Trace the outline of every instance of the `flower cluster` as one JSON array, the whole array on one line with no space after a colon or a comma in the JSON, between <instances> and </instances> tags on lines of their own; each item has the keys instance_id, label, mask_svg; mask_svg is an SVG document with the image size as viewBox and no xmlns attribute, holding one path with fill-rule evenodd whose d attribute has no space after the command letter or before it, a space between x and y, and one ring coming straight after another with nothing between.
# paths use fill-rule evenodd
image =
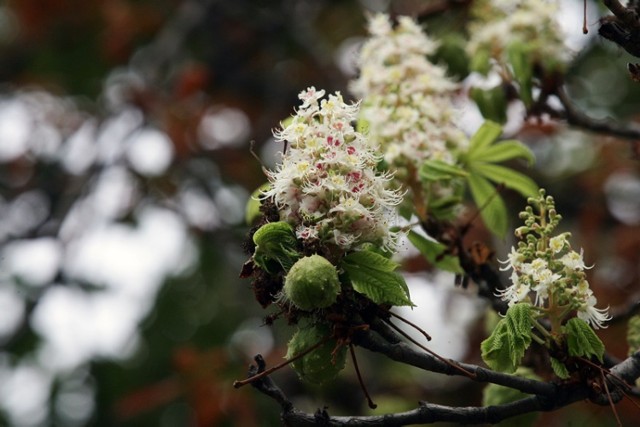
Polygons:
<instances>
[{"instance_id":1,"label":"flower cluster","mask_svg":"<svg viewBox=\"0 0 640 427\"><path fill-rule=\"evenodd\" d=\"M445 69L430 62L426 56L435 52L436 43L427 37L413 20L407 17L399 16L397 27L393 27L388 16L384 14L376 14L370 18L368 27L371 37L364 43L359 56L360 75L350 86L351 92L364 100L360 117L368 123L370 139L380 144L386 161L398 169L411 165L418 167L426 159L436 159L452 164L456 161L456 152L468 143L466 135L454 125L458 113L452 103L452 97L458 86L446 76Z\"/></svg>"},{"instance_id":2,"label":"flower cluster","mask_svg":"<svg viewBox=\"0 0 640 427\"><path fill-rule=\"evenodd\" d=\"M376 168L380 159L362 134L354 130L351 122L355 120L359 110L359 104L346 104L339 92L324 99L324 91L311 87L299 94L302 104L288 124L275 134L276 140L288 142L288 148L276 170L267 173L272 187L263 193L265 198L272 197L280 212L281 219L294 225L297 238L305 240L314 240L335 245L344 250L354 249L368 242L389 249L394 249L397 237L389 230L388 217L393 207L401 202L403 196L398 192L386 188L391 175L377 173Z\"/></svg>"},{"instance_id":3,"label":"flower cluster","mask_svg":"<svg viewBox=\"0 0 640 427\"><path fill-rule=\"evenodd\" d=\"M474 2L473 13L476 18L475 22L471 24L469 31L472 36L467 48L468 53L472 57L482 52L488 55L502 70L506 69L508 50L509 45L513 43L524 43L532 54L534 61L544 64L546 68L555 68L567 62L570 53L563 40L557 19L559 6L557 0L528 1L524 0L482 0Z\"/></svg>"},{"instance_id":4,"label":"flower cluster","mask_svg":"<svg viewBox=\"0 0 640 427\"><path fill-rule=\"evenodd\" d=\"M610 319L606 309L595 308L597 301L587 282L585 270L589 268L584 263L582 250L579 253L573 250L569 241L570 233L553 234L562 217L556 213L553 198L545 195L542 190L538 199L529 199L529 206L520 215L526 225L516 229L515 235L522 239L518 244L518 249L513 248L505 261L502 270L512 270L511 277L512 285L499 293L503 300L507 300L510 306L523 301L528 301L530 292L535 293L534 305L561 321L575 311L578 317L597 329L604 327L604 323Z\"/></svg>"}]
</instances>

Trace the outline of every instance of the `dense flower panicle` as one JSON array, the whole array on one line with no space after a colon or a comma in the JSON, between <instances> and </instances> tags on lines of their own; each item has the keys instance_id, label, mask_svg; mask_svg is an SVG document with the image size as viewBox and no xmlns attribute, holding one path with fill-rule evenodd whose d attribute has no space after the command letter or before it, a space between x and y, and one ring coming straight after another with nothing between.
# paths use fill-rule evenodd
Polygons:
<instances>
[{"instance_id":1,"label":"dense flower panicle","mask_svg":"<svg viewBox=\"0 0 640 427\"><path fill-rule=\"evenodd\" d=\"M361 133L355 131L351 123L355 120L358 113L359 104L346 104L339 92L324 98L325 92L311 87L299 94L302 104L287 126L275 132L276 140L288 142L288 149L276 170L267 173L272 187L264 193L264 197L272 197L280 212L281 219L295 226L297 237L305 240L316 239L322 242L334 244L345 250L352 249L369 242L392 250L396 243L395 234L389 231L389 218L392 208L401 202L402 196L400 192L387 189L391 175L375 172L380 158Z\"/></svg>"},{"instance_id":2,"label":"dense flower panicle","mask_svg":"<svg viewBox=\"0 0 640 427\"><path fill-rule=\"evenodd\" d=\"M533 204L538 206L540 211L538 216L529 208L521 214L525 221L526 233L520 235L524 240L519 243L517 249L513 246L506 260L500 262L504 264L501 270L511 270L511 286L498 292L499 296L511 306L519 302L528 301L530 292L535 292L534 305L543 309L548 308L551 303L568 311L575 310L579 318L587 322L597 329L605 327L604 323L609 320L608 309L599 309L595 307L597 301L586 278L585 269L592 268L586 266L583 257L583 251L577 252L572 249L569 240L570 232L551 236L561 217L555 213L553 198L541 196L539 200L533 200Z\"/></svg>"},{"instance_id":3,"label":"dense flower panicle","mask_svg":"<svg viewBox=\"0 0 640 427\"><path fill-rule=\"evenodd\" d=\"M368 122L370 139L380 144L387 162L398 167L413 163L417 167L426 159L437 159L452 164L457 160L455 153L468 144L467 136L454 124L458 113L452 103L452 97L457 88L456 84L447 77L445 69L430 62L426 57L435 51L437 44L423 33L419 25L407 17L399 16L397 27L393 27L388 16L383 13L370 16L368 29L371 36L363 45L359 57L360 76L351 83L350 89L357 96L363 99L361 118Z\"/></svg>"},{"instance_id":4,"label":"dense flower panicle","mask_svg":"<svg viewBox=\"0 0 640 427\"><path fill-rule=\"evenodd\" d=\"M559 5L557 0L540 0L536 1L522 0L483 0L474 2L473 13L477 19L471 24L469 32L472 36L467 46L468 53L472 57L481 51L486 51L499 67L504 67L507 62L507 49L510 43L517 42L525 42L536 60L553 67L566 63L570 57L570 51L564 43L557 18Z\"/></svg>"}]
</instances>

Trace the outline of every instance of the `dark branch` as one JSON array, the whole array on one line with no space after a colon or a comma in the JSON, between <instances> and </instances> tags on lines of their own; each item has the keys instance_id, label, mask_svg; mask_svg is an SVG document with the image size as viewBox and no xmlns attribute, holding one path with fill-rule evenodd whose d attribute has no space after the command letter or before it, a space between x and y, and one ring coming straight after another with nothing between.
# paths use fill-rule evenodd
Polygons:
<instances>
[{"instance_id":1,"label":"dark branch","mask_svg":"<svg viewBox=\"0 0 640 427\"><path fill-rule=\"evenodd\" d=\"M636 295L629 299L630 303L628 305L620 307L616 307L610 310L610 314L612 318L607 324L613 324L628 320L631 317L639 313L640 313L640 295Z\"/></svg>"},{"instance_id":2,"label":"dark branch","mask_svg":"<svg viewBox=\"0 0 640 427\"><path fill-rule=\"evenodd\" d=\"M560 112L549 109L548 112L557 117L566 119L569 124L587 130L597 133L607 135L633 140L637 143L640 138L640 127L633 125L623 125L610 120L597 120L590 117L577 109L565 91L563 87L558 87L555 92L564 108L564 112Z\"/></svg>"},{"instance_id":3,"label":"dark branch","mask_svg":"<svg viewBox=\"0 0 640 427\"><path fill-rule=\"evenodd\" d=\"M452 376L466 376L463 371L452 366L457 365L465 370L475 374L474 380L480 382L488 382L516 389L529 394L535 394L543 396L549 396L556 393L556 386L552 384L501 373L474 365L451 361L453 364L448 364L437 358L427 353L415 350L403 341L386 325L381 322L373 322L370 330L360 332L355 338L356 344L371 351L381 353L393 360L429 371ZM383 336L392 338L392 341L386 340Z\"/></svg>"},{"instance_id":4,"label":"dark branch","mask_svg":"<svg viewBox=\"0 0 640 427\"><path fill-rule=\"evenodd\" d=\"M276 400L282 408L282 418L285 425L293 427L318 426L318 416L322 416L322 425L333 426L371 427L376 426L400 426L441 422L450 422L462 424L496 423L515 416L537 411L551 411L588 398L599 403L608 401L593 393L586 385L568 384L556 386L551 384L541 383L549 393L535 395L506 404L486 407L453 407L421 402L419 407L407 412L369 416L329 416L325 409L315 414L305 413L295 409L279 388L267 377L253 384L259 390ZM632 384L640 375L640 350L612 369L607 378L611 388L617 387L620 379ZM254 375L264 368L264 360L257 356L258 367L253 366L248 375ZM512 376L490 372L488 378L493 379ZM514 377L518 381L537 383L540 382ZM508 386L511 380L500 382ZM371 332L362 332L365 336Z\"/></svg>"}]
</instances>

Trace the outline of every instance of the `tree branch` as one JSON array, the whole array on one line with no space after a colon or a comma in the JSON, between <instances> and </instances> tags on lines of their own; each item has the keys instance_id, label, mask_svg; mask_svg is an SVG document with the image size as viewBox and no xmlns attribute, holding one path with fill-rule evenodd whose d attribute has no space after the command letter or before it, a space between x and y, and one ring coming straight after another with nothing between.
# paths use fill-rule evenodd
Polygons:
<instances>
[{"instance_id":1,"label":"tree branch","mask_svg":"<svg viewBox=\"0 0 640 427\"><path fill-rule=\"evenodd\" d=\"M427 353L416 350L404 342L386 325L382 322L372 322L370 330L359 332L356 336L354 342L358 345L371 351L383 354L393 360L429 371L452 376L466 376L462 370L456 369L450 365ZM528 394L535 394L543 396L550 396L556 394L556 385L497 372L475 365L451 361L453 365L457 365L465 370L475 374L474 381L483 382L488 382L516 389ZM391 342L382 336L395 338Z\"/></svg>"},{"instance_id":2,"label":"tree branch","mask_svg":"<svg viewBox=\"0 0 640 427\"><path fill-rule=\"evenodd\" d=\"M577 401L589 398L593 401L601 403L597 396L585 385L567 383L559 386L514 377L525 382L544 384L543 391L548 387L549 394L538 394L506 404L484 407L453 407L421 402L418 408L406 412L369 416L330 416L326 410L319 410L314 414L305 413L294 408L291 403L270 378L266 377L255 382L254 387L278 402L282 409L282 419L285 425L292 427L319 426L350 426L354 427L395 426L441 422L452 422L463 424L496 423L512 417L536 411L552 411L571 404ZM630 383L640 377L640 351L638 351L612 369L608 379L613 388L619 383L618 378ZM254 375L264 369L264 361L261 356L256 356L257 366L252 366L248 375ZM496 378L512 376L490 372L489 377Z\"/></svg>"},{"instance_id":3,"label":"tree branch","mask_svg":"<svg viewBox=\"0 0 640 427\"><path fill-rule=\"evenodd\" d=\"M564 112L559 112L550 108L546 110L555 116L566 120L571 125L579 127L596 133L618 137L633 140L636 144L640 138L640 127L636 125L624 125L608 120L597 120L588 116L576 108L562 86L556 88L555 93L564 108Z\"/></svg>"}]
</instances>

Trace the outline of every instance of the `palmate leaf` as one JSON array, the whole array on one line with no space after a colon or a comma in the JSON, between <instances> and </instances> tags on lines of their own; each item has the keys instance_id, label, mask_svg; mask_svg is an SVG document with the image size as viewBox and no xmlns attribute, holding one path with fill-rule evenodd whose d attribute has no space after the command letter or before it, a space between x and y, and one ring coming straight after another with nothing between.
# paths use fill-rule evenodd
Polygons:
<instances>
[{"instance_id":1,"label":"palmate leaf","mask_svg":"<svg viewBox=\"0 0 640 427\"><path fill-rule=\"evenodd\" d=\"M525 175L512 169L502 166L489 163L475 162L470 165L473 172L482 176L498 184L502 184L506 187L516 191L525 197L532 197L538 193L539 187L532 179Z\"/></svg>"},{"instance_id":2,"label":"palmate leaf","mask_svg":"<svg viewBox=\"0 0 640 427\"><path fill-rule=\"evenodd\" d=\"M591 356L595 356L602 363L605 348L603 343L588 324L580 318L575 317L569 320L563 328L566 335L569 355L574 356L590 358Z\"/></svg>"},{"instance_id":3,"label":"palmate leaf","mask_svg":"<svg viewBox=\"0 0 640 427\"><path fill-rule=\"evenodd\" d=\"M508 225L507 210L505 205L496 188L487 179L480 175L475 173L468 176L468 181L471 194L478 208L481 209L480 214L487 228L497 236L502 237L506 234Z\"/></svg>"},{"instance_id":4,"label":"palmate leaf","mask_svg":"<svg viewBox=\"0 0 640 427\"><path fill-rule=\"evenodd\" d=\"M454 165L449 164L439 160L426 160L420 167L419 175L422 180L429 181L433 181L448 180L459 177L466 177L470 174L468 172Z\"/></svg>"},{"instance_id":5,"label":"palmate leaf","mask_svg":"<svg viewBox=\"0 0 640 427\"><path fill-rule=\"evenodd\" d=\"M491 335L481 343L482 358L491 369L498 371L512 373L517 369L524 354L531 342L531 305L526 303L518 303L509 308L504 318L500 320Z\"/></svg>"},{"instance_id":6,"label":"palmate leaf","mask_svg":"<svg viewBox=\"0 0 640 427\"><path fill-rule=\"evenodd\" d=\"M504 140L489 146L482 150L475 153L472 158L468 158L470 162L488 162L495 163L510 160L516 158L523 158L527 160L529 165L533 164L535 158L531 150L521 142L516 140Z\"/></svg>"},{"instance_id":7,"label":"palmate leaf","mask_svg":"<svg viewBox=\"0 0 640 427\"><path fill-rule=\"evenodd\" d=\"M475 154L481 152L493 143L502 134L502 126L492 121L486 120L470 139L469 148L467 155L469 159L473 158Z\"/></svg>"},{"instance_id":8,"label":"palmate leaf","mask_svg":"<svg viewBox=\"0 0 640 427\"><path fill-rule=\"evenodd\" d=\"M377 304L388 304L402 306L411 306L415 305L411 302L408 287L403 277L398 273L394 271L398 266L398 264L377 253L365 250L354 252L344 257L340 264L340 268L346 273L351 284L354 290L365 295Z\"/></svg>"},{"instance_id":9,"label":"palmate leaf","mask_svg":"<svg viewBox=\"0 0 640 427\"><path fill-rule=\"evenodd\" d=\"M463 270L460 265L458 257L450 255L444 255L446 250L446 246L436 241L427 238L413 231L408 233L408 239L421 253L430 263L436 266L440 269L460 274L462 274Z\"/></svg>"}]
</instances>

